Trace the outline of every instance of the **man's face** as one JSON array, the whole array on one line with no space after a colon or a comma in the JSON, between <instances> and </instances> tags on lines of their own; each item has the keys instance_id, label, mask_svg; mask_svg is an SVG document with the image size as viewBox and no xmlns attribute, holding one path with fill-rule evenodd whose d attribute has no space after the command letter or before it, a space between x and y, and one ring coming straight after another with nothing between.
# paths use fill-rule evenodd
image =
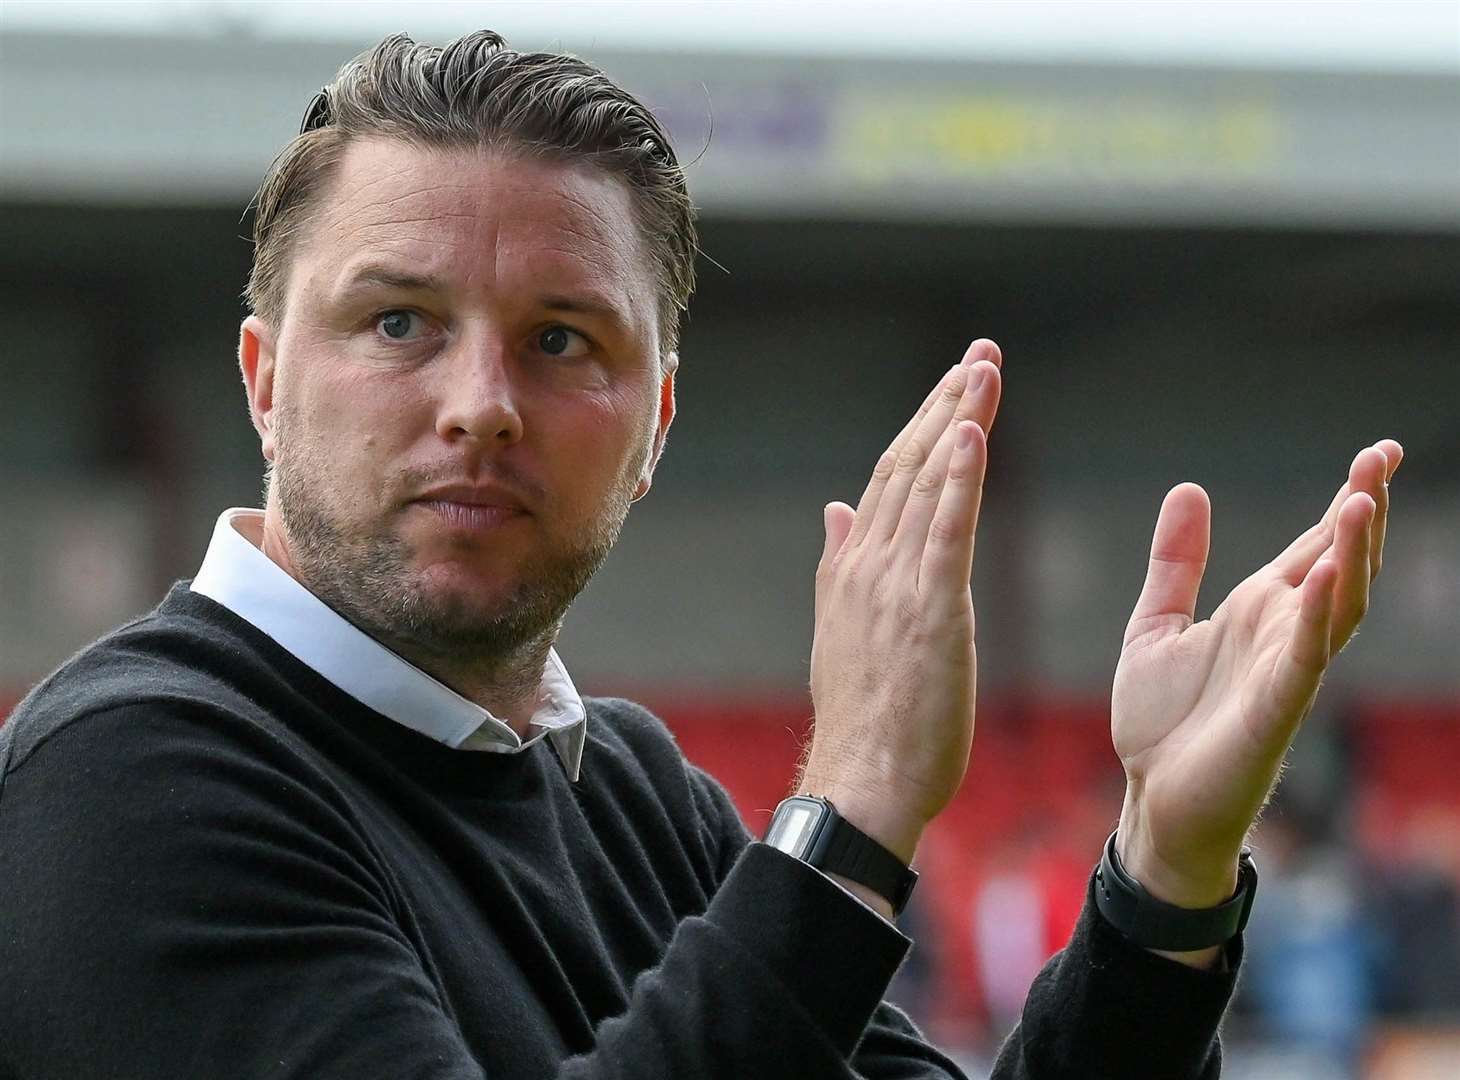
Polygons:
<instances>
[{"instance_id":1,"label":"man's face","mask_svg":"<svg viewBox=\"0 0 1460 1080\"><path fill-rule=\"evenodd\" d=\"M315 593L374 637L438 656L497 655L554 633L564 611L608 553L634 497L645 491L672 414L672 371L660 378L655 275L636 228L625 184L590 168L471 150L428 150L383 137L351 144L295 246L284 318L276 331L254 318L245 323L241 352L254 418L273 469L268 514L282 520L292 571Z\"/></svg>"}]
</instances>

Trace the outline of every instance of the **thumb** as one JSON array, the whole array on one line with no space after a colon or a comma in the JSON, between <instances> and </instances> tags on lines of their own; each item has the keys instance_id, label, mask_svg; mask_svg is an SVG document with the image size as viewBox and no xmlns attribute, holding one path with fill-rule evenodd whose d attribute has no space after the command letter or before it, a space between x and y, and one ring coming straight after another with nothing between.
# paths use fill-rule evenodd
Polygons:
<instances>
[{"instance_id":1,"label":"thumb","mask_svg":"<svg viewBox=\"0 0 1460 1080\"><path fill-rule=\"evenodd\" d=\"M850 533L855 516L853 508L843 502L831 502L824 507L825 542L816 577L815 619L818 626L824 606L824 596L830 582L832 568Z\"/></svg>"},{"instance_id":2,"label":"thumb","mask_svg":"<svg viewBox=\"0 0 1460 1080\"><path fill-rule=\"evenodd\" d=\"M1207 493L1196 484L1184 483L1172 489L1164 499L1155 528L1145 583L1126 630L1124 645L1152 630L1182 630L1193 622L1199 589L1207 562L1210 540L1211 508Z\"/></svg>"},{"instance_id":3,"label":"thumb","mask_svg":"<svg viewBox=\"0 0 1460 1080\"><path fill-rule=\"evenodd\" d=\"M824 507L824 525L826 538L821 565L827 569L834 562L849 534L855 517L855 510L845 503L834 501Z\"/></svg>"}]
</instances>

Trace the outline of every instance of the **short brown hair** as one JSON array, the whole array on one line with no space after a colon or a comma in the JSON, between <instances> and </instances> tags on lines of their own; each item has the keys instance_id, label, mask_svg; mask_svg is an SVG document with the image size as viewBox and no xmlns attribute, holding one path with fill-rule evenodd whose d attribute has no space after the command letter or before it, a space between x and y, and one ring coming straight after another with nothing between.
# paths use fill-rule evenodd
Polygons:
<instances>
[{"instance_id":1,"label":"short brown hair","mask_svg":"<svg viewBox=\"0 0 1460 1080\"><path fill-rule=\"evenodd\" d=\"M433 148L497 146L526 154L588 162L625 181L633 197L642 237L657 269L660 342L664 351L677 348L680 319L695 285L696 221L682 170L664 128L644 105L591 64L571 55L517 52L493 31L478 30L442 47L421 46L404 34L392 35L345 65L308 107L299 133L273 161L255 198L254 261L244 296L251 310L276 326L283 317L293 243L313 209L314 199L354 138L382 134Z\"/></svg>"}]
</instances>

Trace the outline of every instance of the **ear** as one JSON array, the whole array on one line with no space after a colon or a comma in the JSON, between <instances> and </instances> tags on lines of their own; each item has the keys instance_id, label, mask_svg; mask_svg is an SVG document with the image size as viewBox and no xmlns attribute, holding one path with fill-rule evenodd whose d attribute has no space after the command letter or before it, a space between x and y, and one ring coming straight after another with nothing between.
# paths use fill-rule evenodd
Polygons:
<instances>
[{"instance_id":1,"label":"ear","mask_svg":"<svg viewBox=\"0 0 1460 1080\"><path fill-rule=\"evenodd\" d=\"M256 315L250 315L240 324L239 363L245 385L251 420L260 437L263 456L268 461L274 461L273 398L276 361L274 330Z\"/></svg>"},{"instance_id":2,"label":"ear","mask_svg":"<svg viewBox=\"0 0 1460 1080\"><path fill-rule=\"evenodd\" d=\"M641 498L651 489L653 473L662 454L669 429L675 416L674 380L679 363L678 352L670 352L665 358L663 374L660 382L656 426L649 455L641 473L640 479L633 496L634 502Z\"/></svg>"}]
</instances>

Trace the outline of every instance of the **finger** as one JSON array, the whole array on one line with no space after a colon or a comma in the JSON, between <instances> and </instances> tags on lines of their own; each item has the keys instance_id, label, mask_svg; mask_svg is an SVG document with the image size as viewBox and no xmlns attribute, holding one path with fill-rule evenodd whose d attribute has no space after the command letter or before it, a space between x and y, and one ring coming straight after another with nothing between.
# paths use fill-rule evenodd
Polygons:
<instances>
[{"instance_id":1,"label":"finger","mask_svg":"<svg viewBox=\"0 0 1460 1080\"><path fill-rule=\"evenodd\" d=\"M1211 510L1208 496L1200 486L1193 483L1182 483L1168 492L1162 504L1154 531L1146 579L1126 629L1124 640L1125 645L1155 629L1170 627L1180 630L1191 624L1209 552Z\"/></svg>"},{"instance_id":2,"label":"finger","mask_svg":"<svg viewBox=\"0 0 1460 1080\"><path fill-rule=\"evenodd\" d=\"M854 521L855 511L844 502L831 502L824 509L825 541L822 556L817 568L814 623L819 626L821 613L825 608L825 596L837 558L844 546Z\"/></svg>"},{"instance_id":3,"label":"finger","mask_svg":"<svg viewBox=\"0 0 1460 1080\"><path fill-rule=\"evenodd\" d=\"M1387 479L1383 479L1371 495L1375 502L1375 511L1369 523L1367 540L1368 578L1370 584L1379 573L1382 563L1382 549L1386 528L1389 503L1389 491ZM1388 475L1387 467L1384 476Z\"/></svg>"},{"instance_id":4,"label":"finger","mask_svg":"<svg viewBox=\"0 0 1460 1080\"><path fill-rule=\"evenodd\" d=\"M937 399L938 393L949 379L955 376L964 377L967 371L985 359L999 368L1002 364L1002 357L998 345L989 339L976 339L966 350L959 363L948 370L940 381L929 393L916 413L907 423L887 449L894 451L900 448L917 429Z\"/></svg>"},{"instance_id":5,"label":"finger","mask_svg":"<svg viewBox=\"0 0 1460 1080\"><path fill-rule=\"evenodd\" d=\"M1382 556L1387 528L1387 518L1389 507L1389 484L1403 457L1403 447L1394 439L1385 439L1376 444L1376 448L1385 454L1386 462L1384 482L1380 484L1377 496L1377 509L1371 529L1370 554L1370 581L1377 577L1382 567Z\"/></svg>"},{"instance_id":6,"label":"finger","mask_svg":"<svg viewBox=\"0 0 1460 1080\"><path fill-rule=\"evenodd\" d=\"M879 458L857 507L857 517L848 540L853 545L859 543L870 527L886 485L895 472L901 455L907 443L923 425L929 415L948 394L952 385L957 383L961 393L961 386L966 377L966 369L960 364L950 369L928 395L918 410Z\"/></svg>"},{"instance_id":7,"label":"finger","mask_svg":"<svg viewBox=\"0 0 1460 1080\"><path fill-rule=\"evenodd\" d=\"M1329 656L1336 654L1350 638L1369 606L1371 527L1377 509L1374 499L1365 492L1356 492L1346 501L1339 514L1333 553L1337 569L1330 633Z\"/></svg>"},{"instance_id":8,"label":"finger","mask_svg":"<svg viewBox=\"0 0 1460 1080\"><path fill-rule=\"evenodd\" d=\"M1351 464L1347 481L1339 490L1320 522L1302 534L1270 564L1284 580L1295 586L1304 579L1311 568L1332 544L1339 511L1351 494L1357 491L1368 492L1377 502L1379 489L1388 466L1388 460L1384 452L1374 447L1367 447L1358 453Z\"/></svg>"},{"instance_id":9,"label":"finger","mask_svg":"<svg viewBox=\"0 0 1460 1080\"><path fill-rule=\"evenodd\" d=\"M984 425L984 419L991 420L999 408L1000 369L982 363L975 370L981 378L980 384L971 390L971 404L960 403L951 423L939 437L926 463L914 481L891 540L892 547L905 558L920 563L933 521L942 498L958 437L959 425L971 419L984 434L984 442L988 441L988 430Z\"/></svg>"},{"instance_id":10,"label":"finger","mask_svg":"<svg viewBox=\"0 0 1460 1080\"><path fill-rule=\"evenodd\" d=\"M889 478L894 474L898 459L908 441L920 430L927 415L940 399L940 395L949 381L967 377L968 371L984 360L998 368L1002 366L1002 355L998 345L989 339L981 338L972 342L966 350L959 364L950 369L928 395L918 410L880 457L857 508L858 520L854 523L850 544L859 544L875 518L876 509ZM997 407L996 396L987 411L990 424Z\"/></svg>"},{"instance_id":11,"label":"finger","mask_svg":"<svg viewBox=\"0 0 1460 1080\"><path fill-rule=\"evenodd\" d=\"M972 415L968 417L978 423L987 439L996 418L1001 395L1001 379L990 384L986 382L981 393L990 395L986 399L982 397L976 401ZM990 339L982 338L974 341L965 354L963 364L971 368L986 360L1001 372L1003 359L1000 347Z\"/></svg>"},{"instance_id":12,"label":"finger","mask_svg":"<svg viewBox=\"0 0 1460 1080\"><path fill-rule=\"evenodd\" d=\"M981 398L976 402L974 412L967 418L977 422L984 433L986 442L995 422L1001 395L1001 379L985 385L983 393L992 391L987 399ZM1000 347L990 339L983 338L973 341L964 357L964 364L971 368L986 360L1001 372L1003 360Z\"/></svg>"},{"instance_id":13,"label":"finger","mask_svg":"<svg viewBox=\"0 0 1460 1080\"><path fill-rule=\"evenodd\" d=\"M850 532L855 513L854 509L842 502L835 501L824 507L824 524L826 536L821 565L829 567L840 553Z\"/></svg>"},{"instance_id":14,"label":"finger","mask_svg":"<svg viewBox=\"0 0 1460 1080\"><path fill-rule=\"evenodd\" d=\"M991 339L981 338L971 343L965 354L962 362L966 366L972 366L980 361L986 360L998 367L1002 368L1002 356L1000 347Z\"/></svg>"},{"instance_id":15,"label":"finger","mask_svg":"<svg viewBox=\"0 0 1460 1080\"><path fill-rule=\"evenodd\" d=\"M1386 482L1392 479L1404 457L1404 451L1402 446L1397 440L1386 438L1376 443L1375 447L1385 454L1387 466L1386 471Z\"/></svg>"},{"instance_id":16,"label":"finger","mask_svg":"<svg viewBox=\"0 0 1460 1080\"><path fill-rule=\"evenodd\" d=\"M900 518L895 526L890 545L903 557L918 563L928 539L928 532L939 504L957 439L957 432L961 423L971 419L988 436L982 418L991 418L996 411L999 394L1000 373L997 368L982 364L975 370L983 379L961 403L950 426L943 431L927 461L912 484Z\"/></svg>"},{"instance_id":17,"label":"finger","mask_svg":"<svg viewBox=\"0 0 1460 1080\"><path fill-rule=\"evenodd\" d=\"M985 432L973 421L963 421L956 426L952 452L936 510L928 529L917 578L919 592L925 594L940 592L961 604L968 593L974 550L974 542L987 463L987 445Z\"/></svg>"},{"instance_id":18,"label":"finger","mask_svg":"<svg viewBox=\"0 0 1460 1080\"><path fill-rule=\"evenodd\" d=\"M944 384L927 412L897 450L893 466L881 487L874 506L859 506L858 514L867 518L864 530L860 520L854 529L859 537L886 533L885 522L889 515L894 524L899 516L913 481L927 460L940 434L948 427L965 395L971 370L960 367Z\"/></svg>"},{"instance_id":19,"label":"finger","mask_svg":"<svg viewBox=\"0 0 1460 1080\"><path fill-rule=\"evenodd\" d=\"M1352 492L1347 479L1340 487L1320 521L1298 536L1271 564L1289 584L1296 586L1300 582L1316 561L1331 545L1333 524L1336 520L1339 508Z\"/></svg>"},{"instance_id":20,"label":"finger","mask_svg":"<svg viewBox=\"0 0 1460 1080\"><path fill-rule=\"evenodd\" d=\"M1302 581L1299 613L1286 644L1274 668L1271 699L1274 718L1287 721L1280 730L1267 734L1285 743L1306 714L1329 661L1330 633L1338 568L1333 559L1325 557L1316 563Z\"/></svg>"},{"instance_id":21,"label":"finger","mask_svg":"<svg viewBox=\"0 0 1460 1080\"><path fill-rule=\"evenodd\" d=\"M913 491L922 481L922 494L936 503L946 469L937 469L933 460L940 442L962 421L975 419L977 413L991 414L995 410L998 396L999 369L990 363L980 361L970 369L967 384L956 401L935 403L919 430L904 446L896 468L885 486L867 536L874 541L890 542L897 530Z\"/></svg>"},{"instance_id":22,"label":"finger","mask_svg":"<svg viewBox=\"0 0 1460 1080\"><path fill-rule=\"evenodd\" d=\"M967 415L958 415L954 423L967 419L978 424L987 442L997 416L1002 396L1002 372L1000 367L992 361L980 361L972 368L970 380L972 388L971 398L967 403Z\"/></svg>"}]
</instances>

